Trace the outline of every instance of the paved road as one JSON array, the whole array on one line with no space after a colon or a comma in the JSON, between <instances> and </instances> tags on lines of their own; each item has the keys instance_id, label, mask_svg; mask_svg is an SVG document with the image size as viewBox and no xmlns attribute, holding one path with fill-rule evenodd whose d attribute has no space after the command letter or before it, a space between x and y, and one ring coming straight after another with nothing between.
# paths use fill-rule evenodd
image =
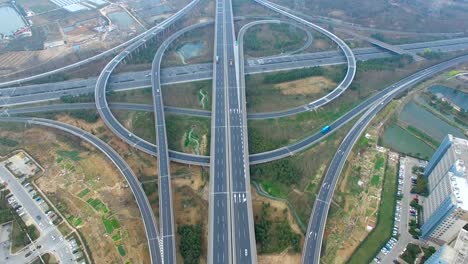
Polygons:
<instances>
[{"instance_id":1,"label":"paved road","mask_svg":"<svg viewBox=\"0 0 468 264\"><path fill-rule=\"evenodd\" d=\"M50 222L49 218L41 208L38 203L34 200L32 198L20 183L17 178L13 175L4 167L6 163L2 162L0 165L0 179L7 184L8 189L14 194L15 199L24 209L40 233L40 235L38 239L32 243L33 248L41 245L41 249L36 249L36 251L27 258L24 258L28 250L22 254L10 256L9 260L5 262L13 261L16 263L20 263L25 262L25 259L30 259L30 261L37 257L42 253L49 251L55 255L61 263L73 263L74 257L68 245L64 240L62 235L56 226Z\"/></svg>"},{"instance_id":2,"label":"paved road","mask_svg":"<svg viewBox=\"0 0 468 264\"><path fill-rule=\"evenodd\" d=\"M335 156L325 177L309 223L309 229L304 252L305 263L318 263L319 253L321 245L323 230L329 204L325 201L330 200L339 173L348 153L352 146L352 141L346 140L340 147L340 152ZM357 124L358 128L364 129L367 124L383 106L379 103L384 97L386 103L398 93L425 79L458 64L468 61L468 54L436 65L416 73L386 88L382 91L365 101L331 125L332 131L338 128L371 105L375 105L368 114L364 115L367 119L363 119ZM320 140L329 134L324 135L319 133L316 133L305 140L292 145L292 147L284 148L269 153L265 156L257 159L257 162L279 159L279 158L290 155L292 151L296 152L313 144ZM16 122L30 122L36 124L63 129L76 135L83 137L94 137L90 134L68 125L62 124L55 121L31 118L1 118L0 121L7 122L11 121ZM145 228L148 228L147 223L152 222L147 219L148 213L142 212L145 223ZM154 241L157 234L155 228L149 237L149 241ZM130 173L126 166L121 165L119 168L126 173ZM351 134L346 138L353 136L357 138L360 133L355 132ZM138 202L143 197L137 197L137 202L141 209L142 202ZM127 180L131 181L131 176L126 176ZM157 243L152 247L157 249ZM134 192L136 196L139 192ZM216 246L221 245L216 242ZM352 131L356 131L355 127ZM142 194L145 199L147 198Z\"/></svg>"},{"instance_id":3,"label":"paved road","mask_svg":"<svg viewBox=\"0 0 468 264\"><path fill-rule=\"evenodd\" d=\"M322 182L322 184L314 204L310 218L303 251L303 263L319 263L323 236L326 221L330 204L337 181L347 158L353 146L367 126L379 111L397 95L411 86L420 81L460 63L468 61L468 54L431 67L425 70L419 72L401 81L397 84L389 87L380 93L380 94L372 103L370 107L361 117L348 133L340 145L330 164Z\"/></svg>"},{"instance_id":4,"label":"paved road","mask_svg":"<svg viewBox=\"0 0 468 264\"><path fill-rule=\"evenodd\" d=\"M350 121L365 110L377 100L398 87L402 86L406 89L419 82L429 77L433 76L439 72L466 60L465 55L451 60L437 64L432 67L422 70L399 81L387 87L369 98L339 118L331 124L331 131L336 130ZM290 145L266 152L261 153L251 154L249 162L252 164L259 164L283 158L299 152L307 148L325 138L328 134L323 134L317 132ZM210 164L209 157L203 156L191 156L187 157L183 154L169 150L169 155L172 160L188 164L196 164L206 166ZM27 113L33 111L39 111L60 110L64 109L67 105L61 105L57 108L54 106L43 106L15 109L10 109L9 113L13 114L22 113ZM110 104L118 109L146 110L151 111L152 107L141 105L120 103ZM145 151L153 155L157 155L157 148L148 142L148 145L144 145ZM441 71L430 71L430 75L426 75L427 71L436 68ZM81 104L73 104L69 104L70 108L74 105L79 109ZM132 140L134 137L128 137L127 140ZM7 115L4 111L1 115ZM207 112L201 113L206 116Z\"/></svg>"},{"instance_id":5,"label":"paved road","mask_svg":"<svg viewBox=\"0 0 468 264\"><path fill-rule=\"evenodd\" d=\"M130 145L149 154L156 155L157 153L157 146L148 142L133 134L121 124L118 121L110 110L106 96L106 90L108 81L113 71L126 56L135 50L141 45L161 31L159 28L150 33L144 38L130 45L115 57L105 66L97 80L94 94L97 110L101 118L109 129L120 138ZM179 152L171 151L170 154L172 160L181 162L188 161L192 164L197 165L206 165L208 158ZM162 27L166 27L171 24L184 15L195 4L200 0L195 0L159 25ZM182 33L200 26L200 24L195 24L175 33L174 35L180 35Z\"/></svg>"},{"instance_id":6,"label":"paved road","mask_svg":"<svg viewBox=\"0 0 468 264\"><path fill-rule=\"evenodd\" d=\"M194 0L186 6L168 19L162 22L142 33L127 41L101 53L81 61L59 68L54 70L31 76L19 79L9 81L1 82L0 87L4 87L29 81L35 80L78 67L105 57L113 54L119 50L141 40L146 38L151 35L165 28L169 22L173 22L170 20L177 20L180 16L184 14L189 10L196 4L198 3L198 0Z\"/></svg>"},{"instance_id":7,"label":"paved road","mask_svg":"<svg viewBox=\"0 0 468 264\"><path fill-rule=\"evenodd\" d=\"M424 70L418 72L388 87L365 101L339 119L331 125L333 131L354 118L357 115L372 105L378 105L379 100L386 98L384 103L394 96L396 91L400 92L409 88L413 85L458 64L468 61L468 54L436 65ZM266 162L271 160L275 160L290 155L314 144L329 134L316 133L307 138L288 147L279 149L268 153L264 153L259 156L256 154L250 156L250 163L256 157L256 163ZM81 137L93 137L92 135L72 126L60 123L56 121L32 118L0 118L0 122L15 122L32 123L61 129ZM321 247L321 235L319 237L320 241L314 239L310 242L306 242L306 248L303 252L308 252L310 259L314 256L319 257L319 253L315 253ZM326 217L326 212L324 215L324 209L328 210L328 204L325 203L320 206L318 211L314 208L313 214L309 223L309 231L312 223L319 223L320 219L316 219L320 216ZM320 191L325 193L320 193L321 197L326 194L324 191L329 190L330 196L333 192L334 184L328 185L324 182ZM318 226L314 232L318 235L323 233L323 227ZM158 231L154 229L153 235L148 237L154 237L148 241L154 241ZM145 220L146 213L142 212L146 229L148 220ZM124 172L129 173L125 166L120 166ZM138 200L143 198L137 198L138 205L142 204ZM307 241L312 237L309 234ZM339 173L335 173L335 176L338 177ZM322 219L322 222L325 223L326 219ZM385 97L389 95L393 95L390 97ZM305 263L314 263L313 261ZM362 126L362 122L358 123ZM157 244L152 247L157 247ZM327 172L327 175L331 174Z\"/></svg>"},{"instance_id":8,"label":"paved road","mask_svg":"<svg viewBox=\"0 0 468 264\"><path fill-rule=\"evenodd\" d=\"M22 114L43 112L64 111L84 110L89 109L93 110L97 109L95 103L73 103L69 104L66 103L62 104L44 105L36 106L32 106L20 107L11 109L7 108L0 112L0 116L6 116ZM210 118L211 116L211 111L193 109L176 107L164 107L165 112L173 114L186 115L199 117ZM126 103L110 103L109 106L111 109L118 110L139 111L148 112L154 112L153 105L146 104Z\"/></svg>"},{"instance_id":9,"label":"paved road","mask_svg":"<svg viewBox=\"0 0 468 264\"><path fill-rule=\"evenodd\" d=\"M176 263L176 249L175 244L174 221L170 168L165 118L165 116L160 78L160 68L163 55L167 48L174 39L188 30L182 30L164 41L158 49L152 63L152 93L154 110L156 138L156 143L158 147L158 175L160 222L160 230L162 238L162 263Z\"/></svg>"},{"instance_id":10,"label":"paved road","mask_svg":"<svg viewBox=\"0 0 468 264\"><path fill-rule=\"evenodd\" d=\"M32 124L60 130L78 137L92 145L106 155L116 166L125 178L135 198L141 214L148 242L150 253L151 263L161 263L159 248L159 236L155 219L149 202L135 174L128 165L119 155L119 154L104 142L90 133L73 126L61 122L38 118L18 118L0 118L0 122L11 122Z\"/></svg>"},{"instance_id":11,"label":"paved road","mask_svg":"<svg viewBox=\"0 0 468 264\"><path fill-rule=\"evenodd\" d=\"M65 95L76 95L93 93L95 88L96 78L91 78L87 79L77 79L62 82L4 88L0 90L0 106L29 104L27 103L56 100ZM293 69L316 66L342 64L347 62L340 51L327 51L321 52L285 56L283 55L247 60L245 73L250 74L278 71L288 69ZM161 76L161 81L163 85L181 82L212 79L212 63L209 64L200 64L174 67L162 69ZM140 72L134 72L122 73L111 76L108 83L108 89L114 91L121 91L151 86L150 75L150 71L142 71ZM417 43L398 45L403 49L415 52L421 52L428 48L434 51L443 52L466 50L468 49L468 38L458 38L445 40ZM364 60L388 57L393 56L391 52L383 51L376 48L361 48L352 50L358 60ZM251 118L262 118L264 113L250 114Z\"/></svg>"},{"instance_id":12,"label":"paved road","mask_svg":"<svg viewBox=\"0 0 468 264\"><path fill-rule=\"evenodd\" d=\"M381 252L377 255L381 259L383 264L390 264L394 263L393 260L398 259L399 256L409 243L419 243L418 240L412 238L412 236L409 232L409 222L411 218L409 211L410 207L410 203L414 196L415 195L410 193L412 186L411 182L412 170L412 166L420 166L422 162L417 159L410 157L401 157L400 162L399 175L401 171L403 175L403 183L402 190L403 196L401 200L400 215L400 221L396 222L398 226L398 230L399 236L398 241L389 253L386 255Z\"/></svg>"},{"instance_id":13,"label":"paved road","mask_svg":"<svg viewBox=\"0 0 468 264\"><path fill-rule=\"evenodd\" d=\"M209 215L208 252L208 263L233 263L232 258L232 239L231 241L232 229L230 203L230 199L228 173L229 168L227 152L227 131L226 127L227 123L226 102L227 98L226 93L226 84L227 80L225 67L229 67L226 57L225 42L225 17L226 13L225 6L225 0L216 0L214 50L213 69L212 116L211 120L210 169Z\"/></svg>"},{"instance_id":14,"label":"paved road","mask_svg":"<svg viewBox=\"0 0 468 264\"><path fill-rule=\"evenodd\" d=\"M256 263L257 259L251 195L250 188L250 179L248 158L247 113L246 109L245 90L241 88L239 81L241 74L237 66L244 63L243 54L238 57L238 42L235 38L234 22L233 17L232 4L232 0L225 0L225 41L224 43L226 59L230 63L225 69L226 77L227 105L225 110L228 115L227 123L228 145L228 161L229 167L228 174L230 190L230 200L232 229L231 231L233 263Z\"/></svg>"}]
</instances>

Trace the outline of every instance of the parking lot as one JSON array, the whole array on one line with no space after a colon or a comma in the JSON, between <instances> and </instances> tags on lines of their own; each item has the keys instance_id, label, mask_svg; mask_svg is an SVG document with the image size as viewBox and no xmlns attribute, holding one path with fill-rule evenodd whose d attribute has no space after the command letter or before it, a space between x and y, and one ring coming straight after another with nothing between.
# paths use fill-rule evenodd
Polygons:
<instances>
[{"instance_id":1,"label":"parking lot","mask_svg":"<svg viewBox=\"0 0 468 264\"><path fill-rule=\"evenodd\" d=\"M34 224L41 234L38 239L17 253L11 254L9 250L6 252L2 251L0 262L23 263L28 263L47 252L54 254L61 263L74 263L73 253L69 242L65 240L53 222L54 217L56 217L54 212L49 210L48 206L41 197L33 198L37 196L34 190L28 183L20 183L21 180L12 174L5 166L5 162L0 162L0 179L11 192L7 197L7 200L10 205L23 220L27 225ZM7 234L11 228L7 225L2 227L0 234ZM4 236L1 242L3 246L8 245L9 241L4 241Z\"/></svg>"},{"instance_id":2,"label":"parking lot","mask_svg":"<svg viewBox=\"0 0 468 264\"><path fill-rule=\"evenodd\" d=\"M417 196L410 193L413 184L414 178L412 171L413 166L425 166L426 162L410 157L400 157L400 167L398 173L398 186L396 195L402 198L396 202L395 209L394 225L392 232L392 237L381 250L374 260L374 263L391 263L403 253L408 243L422 244L418 240L414 239L408 232L408 224L411 219L415 219L416 215L410 207L410 202Z\"/></svg>"}]
</instances>

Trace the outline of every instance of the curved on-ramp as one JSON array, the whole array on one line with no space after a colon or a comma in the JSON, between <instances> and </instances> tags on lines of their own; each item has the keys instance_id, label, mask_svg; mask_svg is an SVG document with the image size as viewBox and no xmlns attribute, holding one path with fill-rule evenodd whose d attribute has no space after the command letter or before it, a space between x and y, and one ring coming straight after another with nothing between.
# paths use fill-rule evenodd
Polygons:
<instances>
[{"instance_id":1,"label":"curved on-ramp","mask_svg":"<svg viewBox=\"0 0 468 264\"><path fill-rule=\"evenodd\" d=\"M303 263L311 263L318 264L320 261L320 255L324 231L329 208L330 204L337 182L347 158L359 137L368 125L377 114L381 110L392 100L402 92L406 90L413 85L427 78L459 64L468 61L468 54L433 66L414 74L387 88L376 96L370 103L370 107L360 118L351 129L341 143L327 170L322 182L321 187L316 197L309 221L303 252Z\"/></svg>"},{"instance_id":2,"label":"curved on-ramp","mask_svg":"<svg viewBox=\"0 0 468 264\"><path fill-rule=\"evenodd\" d=\"M445 69L454 65L458 64L457 60L462 60L466 56L462 56L433 66L415 73L387 87L381 91L375 94L358 105L330 124L332 132L336 130L350 121L355 117L360 114L381 97L390 92L398 87L404 85L406 89L438 72L432 71L427 77L424 73L432 69L440 67ZM285 157L290 156L303 150L318 142L328 136L330 133L324 134L317 132L285 147L278 148L274 150L250 155L250 164L259 164L280 159ZM49 105L10 109L6 112L1 113L3 116L8 115L22 114L43 111L71 110L82 109L90 109L96 107L89 103L78 103L72 104ZM111 108L128 110L143 111L153 111L152 106L148 105L125 103L110 103ZM152 148L147 145L142 145L147 153L153 155L157 155L156 148ZM204 162L200 165L209 166L209 157L203 158L205 156L200 156ZM192 164L179 156L177 162ZM204 115L208 117L210 112L206 111L202 111L199 116ZM178 110L183 112L188 111L192 109L186 109L182 108ZM169 112L173 111L168 108L165 110ZM178 111L177 108L172 110Z\"/></svg>"},{"instance_id":3,"label":"curved on-ramp","mask_svg":"<svg viewBox=\"0 0 468 264\"><path fill-rule=\"evenodd\" d=\"M144 37L138 42L131 44L109 62L105 67L97 79L95 91L95 100L97 110L107 127L108 127L120 138L132 146L152 155L157 155L157 146L144 140L133 134L121 124L120 124L111 111L106 96L106 91L108 79L113 71L121 61L125 59L127 55L132 52L161 30L156 29L147 35L149 36ZM174 151L170 151L169 154L172 160L175 161L197 165L205 165L209 164L209 157L193 155ZM161 23L165 26L169 25L184 15L187 9L183 9ZM173 39L188 31L212 22L206 22L189 26L175 33L170 37Z\"/></svg>"},{"instance_id":4,"label":"curved on-ramp","mask_svg":"<svg viewBox=\"0 0 468 264\"><path fill-rule=\"evenodd\" d=\"M115 165L125 178L130 187L135 198L141 214L144 225L150 252L151 263L161 263L159 251L159 236L157 228L156 221L149 202L145 193L141 185L136 176L129 166L114 149L98 138L90 133L68 124L57 121L39 118L16 118L0 118L0 122L8 122L25 123L33 125L37 125L60 130L70 134L76 136L89 143L106 155Z\"/></svg>"},{"instance_id":5,"label":"curved on-ramp","mask_svg":"<svg viewBox=\"0 0 468 264\"><path fill-rule=\"evenodd\" d=\"M174 227L174 220L171 183L170 165L169 161L167 137L163 99L160 76L161 76L161 64L162 58L166 50L172 41L188 30L181 30L164 41L157 50L152 63L151 74L152 94L155 125L156 139L158 154L158 178L159 200L160 224L160 230L162 238L162 259L163 263L176 263L176 255Z\"/></svg>"},{"instance_id":6,"label":"curved on-ramp","mask_svg":"<svg viewBox=\"0 0 468 264\"><path fill-rule=\"evenodd\" d=\"M69 70L105 57L116 52L120 49L134 43L150 34L162 30L173 20L170 19L177 19L178 13L184 13L191 9L195 5L197 4L199 0L193 0L189 4L172 16L159 24L140 34L136 36L129 40L101 53L91 57L63 67L50 71L19 79L4 82L0 83L0 87L3 87L39 79L45 77L68 70Z\"/></svg>"},{"instance_id":7,"label":"curved on-ramp","mask_svg":"<svg viewBox=\"0 0 468 264\"><path fill-rule=\"evenodd\" d=\"M106 93L107 82L112 72L125 57L141 44L135 43L128 47L108 63L97 80L95 94L96 106L101 117L109 128L122 139L129 144L141 150L153 155L157 155L157 146L146 141L133 134L120 123L111 112L105 95ZM332 92L321 98L306 105L286 110L271 113L259 114L255 114L263 118L288 116L303 112L312 110L324 105L341 95L350 85L355 75L356 69L356 61L354 55L349 47L340 39L330 32L316 25L289 14L288 15L298 22L307 26L311 27L332 39L342 50L346 57L348 64L347 73L342 81ZM209 157L173 151L168 151L171 159L178 162L199 165L209 165ZM169 38L173 40L184 33L195 28L205 25L204 23L199 23L185 28L177 32ZM273 6L272 9L276 8L281 14L286 12ZM254 22L249 25L257 24L260 22ZM249 27L248 25L243 31ZM142 41L147 41L143 38Z\"/></svg>"},{"instance_id":8,"label":"curved on-ramp","mask_svg":"<svg viewBox=\"0 0 468 264\"><path fill-rule=\"evenodd\" d=\"M254 115L258 118L274 118L283 117L314 110L326 104L340 96L351 84L356 73L356 60L352 51L346 43L338 37L332 33L319 26L287 12L277 7L277 5L264 0L253 0L256 2L294 20L299 23L312 28L330 38L334 42L335 42L345 55L348 67L344 78L334 90L325 96L305 105L281 111L277 111L269 113L257 113Z\"/></svg>"}]
</instances>

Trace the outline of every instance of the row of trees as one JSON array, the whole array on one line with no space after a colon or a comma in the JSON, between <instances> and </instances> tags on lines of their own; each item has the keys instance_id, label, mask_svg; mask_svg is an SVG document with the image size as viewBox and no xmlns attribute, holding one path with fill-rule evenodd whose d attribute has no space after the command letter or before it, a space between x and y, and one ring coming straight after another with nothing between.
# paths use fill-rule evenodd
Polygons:
<instances>
[{"instance_id":1,"label":"row of trees","mask_svg":"<svg viewBox=\"0 0 468 264\"><path fill-rule=\"evenodd\" d=\"M258 218L255 225L255 230L256 242L260 245L259 249L259 253L271 253L280 252L291 246L295 252L300 252L300 235L293 232L286 217L287 210L283 211L283 220L278 217L271 221L270 207L270 203L263 203L261 213Z\"/></svg>"},{"instance_id":2,"label":"row of trees","mask_svg":"<svg viewBox=\"0 0 468 264\"><path fill-rule=\"evenodd\" d=\"M397 68L401 68L413 62L413 57L405 54L406 55L401 55L384 58L380 58L369 60L363 61L359 61L357 67L357 71L360 72L366 72L370 70L382 71L385 70L394 70Z\"/></svg>"},{"instance_id":3,"label":"row of trees","mask_svg":"<svg viewBox=\"0 0 468 264\"><path fill-rule=\"evenodd\" d=\"M202 228L201 224L196 224L194 225L182 225L178 227L177 231L181 239L179 247L181 254L184 259L184 264L195 264L199 263L200 258L202 249L201 244L202 246Z\"/></svg>"},{"instance_id":4,"label":"row of trees","mask_svg":"<svg viewBox=\"0 0 468 264\"><path fill-rule=\"evenodd\" d=\"M289 158L288 158L270 163L258 165L251 167L251 174L254 179L264 177L271 177L273 181L276 181L286 185L297 184L300 179L300 172L296 166L291 162Z\"/></svg>"},{"instance_id":5,"label":"row of trees","mask_svg":"<svg viewBox=\"0 0 468 264\"><path fill-rule=\"evenodd\" d=\"M2 138L4 137L0 138L0 144L8 147L14 147L18 145L19 143L15 140L14 140L7 138Z\"/></svg>"},{"instance_id":6,"label":"row of trees","mask_svg":"<svg viewBox=\"0 0 468 264\"><path fill-rule=\"evenodd\" d=\"M342 66L336 66L332 68L326 68L317 66L315 67L298 69L293 71L280 72L273 74L269 74L264 77L264 82L268 84L274 84L292 81L315 76L323 76L337 83L341 81L346 71L346 67Z\"/></svg>"}]
</instances>

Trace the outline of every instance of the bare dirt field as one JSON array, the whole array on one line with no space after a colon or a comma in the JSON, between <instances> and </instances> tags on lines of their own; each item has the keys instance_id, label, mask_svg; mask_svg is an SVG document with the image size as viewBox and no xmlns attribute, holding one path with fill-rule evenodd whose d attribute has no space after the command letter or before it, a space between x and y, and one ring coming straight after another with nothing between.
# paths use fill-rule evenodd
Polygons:
<instances>
[{"instance_id":1,"label":"bare dirt field","mask_svg":"<svg viewBox=\"0 0 468 264\"><path fill-rule=\"evenodd\" d=\"M16 127L9 124L10 130L2 128L0 132L0 136L19 141L19 146L27 150L47 170L36 182L40 188L67 218L81 219L77 226L91 251L92 258L97 263L124 263L128 261L136 263L147 262L148 258L146 243L143 227L135 201L123 177L109 160L101 153L73 138L48 130L37 127L27 128L23 130L23 126ZM118 220L119 227L111 233L107 232L102 219L107 217ZM91 198L100 200L105 206L107 212L96 210L86 201ZM122 245L126 250L126 256L119 256L116 245ZM85 189L90 190L85 196L79 197L79 193ZM117 233L120 237L114 237ZM11 132L12 128L17 130Z\"/></svg>"},{"instance_id":2,"label":"bare dirt field","mask_svg":"<svg viewBox=\"0 0 468 264\"><path fill-rule=\"evenodd\" d=\"M259 264L284 264L286 263L291 264L300 263L301 261L301 255L299 254L292 254L286 251L279 254L275 254L261 255L258 256L257 260Z\"/></svg>"},{"instance_id":3,"label":"bare dirt field","mask_svg":"<svg viewBox=\"0 0 468 264\"><path fill-rule=\"evenodd\" d=\"M354 152L348 159L347 165L343 171L338 183L338 187L335 192L330 215L327 221L325 245L326 249L325 254L322 258L323 263L346 263L355 250L374 227L377 219L384 176L387 153L383 148L376 149L375 145L379 134L379 126L374 126L370 127L358 142ZM378 118L385 117L384 112Z\"/></svg>"},{"instance_id":4,"label":"bare dirt field","mask_svg":"<svg viewBox=\"0 0 468 264\"><path fill-rule=\"evenodd\" d=\"M34 68L49 61L54 59L54 58L67 55L69 51L66 47L58 47L53 50L26 51L18 51L5 53L0 55L0 61L2 62L0 68L0 75L8 75L13 74L17 72L26 70L30 68Z\"/></svg>"},{"instance_id":5,"label":"bare dirt field","mask_svg":"<svg viewBox=\"0 0 468 264\"><path fill-rule=\"evenodd\" d=\"M282 211L288 208L287 204L281 201L274 200L266 198L261 196L256 192L255 188L251 188L252 199L252 203L254 214L255 215L257 215L261 210L262 203L270 203L270 205L274 212L272 212L271 217L273 219L276 217L282 217ZM301 233L300 227L297 224L293 216L289 210L288 211L287 217L291 227L294 232Z\"/></svg>"},{"instance_id":6,"label":"bare dirt field","mask_svg":"<svg viewBox=\"0 0 468 264\"><path fill-rule=\"evenodd\" d=\"M315 76L317 77L312 77L298 80L289 82L281 83L274 86L280 89L282 94L287 95L302 95L317 94L321 93L325 90L336 87L336 83L335 83L329 79L322 76Z\"/></svg>"}]
</instances>

